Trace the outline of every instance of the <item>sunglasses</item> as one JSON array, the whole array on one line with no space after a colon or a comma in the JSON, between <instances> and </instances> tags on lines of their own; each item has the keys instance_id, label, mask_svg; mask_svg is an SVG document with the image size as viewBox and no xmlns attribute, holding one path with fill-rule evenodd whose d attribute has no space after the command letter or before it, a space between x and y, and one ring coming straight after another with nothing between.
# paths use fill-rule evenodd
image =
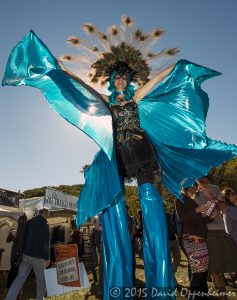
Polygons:
<instances>
[{"instance_id":1,"label":"sunglasses","mask_svg":"<svg viewBox=\"0 0 237 300\"><path fill-rule=\"evenodd\" d=\"M229 196L235 196L236 195L235 192L231 192L230 191Z\"/></svg>"}]
</instances>

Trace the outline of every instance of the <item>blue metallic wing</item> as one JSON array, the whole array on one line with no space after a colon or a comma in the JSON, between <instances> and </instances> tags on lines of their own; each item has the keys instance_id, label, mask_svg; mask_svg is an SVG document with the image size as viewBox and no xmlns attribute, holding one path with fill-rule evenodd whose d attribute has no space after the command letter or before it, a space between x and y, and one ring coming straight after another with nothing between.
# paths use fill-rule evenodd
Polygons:
<instances>
[{"instance_id":1,"label":"blue metallic wing","mask_svg":"<svg viewBox=\"0 0 237 300\"><path fill-rule=\"evenodd\" d=\"M141 126L146 132L155 147L157 158L161 167L161 178L164 185L176 196L180 198L180 187L185 186L192 185L196 179L208 173L211 168L220 164L224 161L232 159L237 153L237 147L212 140L206 137L205 122L209 105L208 95L200 88L203 81L214 76L220 75L220 73L185 60L180 60L175 66L171 72L164 80L154 87L152 91L139 102L139 109Z\"/></svg>"},{"instance_id":2,"label":"blue metallic wing","mask_svg":"<svg viewBox=\"0 0 237 300\"><path fill-rule=\"evenodd\" d=\"M209 101L208 96L201 88L201 83L206 79L222 74L212 70L189 62L185 60L180 60L175 66L168 76L160 83L154 87L152 91L139 102L139 110L141 121L141 126L145 127L154 132L154 138L158 141L169 145L187 148L203 148L206 144L205 120L209 106Z\"/></svg>"},{"instance_id":3,"label":"blue metallic wing","mask_svg":"<svg viewBox=\"0 0 237 300\"><path fill-rule=\"evenodd\" d=\"M110 111L102 101L99 94L98 94L88 86L75 80L62 71L57 61L40 39L31 30L16 46L9 57L2 85L6 85L17 86L26 85L38 88L43 92L49 104L55 111L69 122L84 132L94 140L104 151L111 160L113 149L112 120Z\"/></svg>"},{"instance_id":4,"label":"blue metallic wing","mask_svg":"<svg viewBox=\"0 0 237 300\"><path fill-rule=\"evenodd\" d=\"M110 161L106 155L101 149L95 156L92 164L86 169L85 174L85 183L80 194L77 205L77 224L78 226L85 222L88 217L94 216L100 213L104 209L110 206L118 200L121 195L122 189L120 178L118 174L116 161L114 152Z\"/></svg>"}]
</instances>

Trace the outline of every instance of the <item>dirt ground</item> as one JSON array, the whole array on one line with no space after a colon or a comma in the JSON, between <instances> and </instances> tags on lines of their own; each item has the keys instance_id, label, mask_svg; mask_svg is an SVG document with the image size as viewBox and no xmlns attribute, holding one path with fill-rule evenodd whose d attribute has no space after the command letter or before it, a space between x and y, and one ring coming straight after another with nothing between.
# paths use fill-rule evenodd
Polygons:
<instances>
[{"instance_id":1,"label":"dirt ground","mask_svg":"<svg viewBox=\"0 0 237 300\"><path fill-rule=\"evenodd\" d=\"M91 289L85 289L80 292L66 293L66 294L53 297L48 297L45 299L52 300L78 300L76 299L85 300L93 300L102 299L104 298L98 295L99 291L98 287L93 283L93 278L91 273L89 271L89 279L91 283ZM187 262L184 256L182 256L181 263L176 274L175 275L177 282L180 287L181 291L177 291L177 300L186 299L188 298L184 296L186 292L189 285L188 279ZM23 292L23 300L35 299L35 281L33 277L28 279L24 287ZM136 263L137 261L136 276L136 284L137 288L145 287L144 269L143 265L143 261L137 256ZM227 299L233 300L237 299L237 285L234 280L232 280L228 274L225 274L227 291L230 295ZM0 274L0 285L1 291L4 284L6 275ZM212 283L208 281L211 293L214 289ZM142 297L136 297L133 299L142 299ZM210 298L214 300L219 299L215 297ZM182 292L183 296L179 293Z\"/></svg>"}]
</instances>

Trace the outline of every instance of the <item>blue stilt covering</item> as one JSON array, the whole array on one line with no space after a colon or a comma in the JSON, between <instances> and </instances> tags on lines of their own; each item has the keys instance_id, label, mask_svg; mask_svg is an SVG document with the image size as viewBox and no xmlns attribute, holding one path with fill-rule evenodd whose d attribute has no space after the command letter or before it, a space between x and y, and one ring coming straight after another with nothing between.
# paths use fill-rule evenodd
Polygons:
<instances>
[{"instance_id":1,"label":"blue stilt covering","mask_svg":"<svg viewBox=\"0 0 237 300\"><path fill-rule=\"evenodd\" d=\"M130 238L128 228L126 210L124 196L120 193L120 198L116 204L108 208L103 212L102 221L102 235L103 243L104 265L104 291L103 300L116 299L116 300L131 299L129 292L133 285L132 278L132 252ZM127 294L125 299L125 293Z\"/></svg>"},{"instance_id":2,"label":"blue stilt covering","mask_svg":"<svg viewBox=\"0 0 237 300\"><path fill-rule=\"evenodd\" d=\"M148 297L145 299L175 299L175 284L171 261L167 229L167 224L163 200L151 183L146 183L139 186L139 197L142 209L143 227L143 253L146 282L146 286L148 289Z\"/></svg>"}]
</instances>

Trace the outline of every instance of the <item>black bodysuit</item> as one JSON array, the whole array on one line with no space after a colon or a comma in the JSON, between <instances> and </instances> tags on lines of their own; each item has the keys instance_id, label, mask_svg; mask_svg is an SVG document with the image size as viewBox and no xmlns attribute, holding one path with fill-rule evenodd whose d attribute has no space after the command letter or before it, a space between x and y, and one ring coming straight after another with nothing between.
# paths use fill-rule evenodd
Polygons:
<instances>
[{"instance_id":1,"label":"black bodysuit","mask_svg":"<svg viewBox=\"0 0 237 300\"><path fill-rule=\"evenodd\" d=\"M119 173L121 177L130 179L136 177L139 184L147 182L152 182L154 178L154 173L159 169L152 144L149 140L144 131L140 126L138 107L134 101L129 101L124 105L116 104L111 106L110 108L112 115L114 135L117 162Z\"/></svg>"}]
</instances>

